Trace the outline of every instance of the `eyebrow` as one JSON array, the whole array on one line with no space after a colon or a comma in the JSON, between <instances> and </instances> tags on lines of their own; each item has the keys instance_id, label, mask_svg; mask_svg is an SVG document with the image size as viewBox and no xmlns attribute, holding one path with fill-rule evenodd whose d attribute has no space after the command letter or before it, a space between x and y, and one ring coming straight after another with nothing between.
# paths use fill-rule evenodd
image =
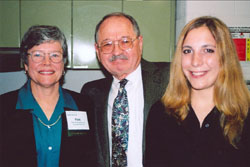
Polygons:
<instances>
[{"instance_id":1,"label":"eyebrow","mask_svg":"<svg viewBox=\"0 0 250 167\"><path fill-rule=\"evenodd\" d=\"M206 44L201 46L202 48L211 47L216 48L216 46L214 45ZM188 45L185 45L181 48L183 49L184 48L188 48L192 49L192 47Z\"/></svg>"},{"instance_id":2,"label":"eyebrow","mask_svg":"<svg viewBox=\"0 0 250 167\"><path fill-rule=\"evenodd\" d=\"M183 49L184 48L188 48L192 49L192 47L188 45L186 45L181 48Z\"/></svg>"},{"instance_id":3,"label":"eyebrow","mask_svg":"<svg viewBox=\"0 0 250 167\"><path fill-rule=\"evenodd\" d=\"M37 52L50 53L57 53L55 52L59 53L63 53L62 52L57 50L49 52L46 52L42 50L33 50L35 51L31 51L30 53Z\"/></svg>"},{"instance_id":4,"label":"eyebrow","mask_svg":"<svg viewBox=\"0 0 250 167\"><path fill-rule=\"evenodd\" d=\"M204 45L201 47L211 47L216 48L216 45L212 45L208 44L209 45Z\"/></svg>"},{"instance_id":5,"label":"eyebrow","mask_svg":"<svg viewBox=\"0 0 250 167\"><path fill-rule=\"evenodd\" d=\"M114 40L111 40L111 39L107 38L101 41L101 42L104 42L104 41L114 41ZM120 39L117 40L123 39L123 38L133 38L129 36L122 36ZM115 41L117 41L115 40Z\"/></svg>"}]
</instances>

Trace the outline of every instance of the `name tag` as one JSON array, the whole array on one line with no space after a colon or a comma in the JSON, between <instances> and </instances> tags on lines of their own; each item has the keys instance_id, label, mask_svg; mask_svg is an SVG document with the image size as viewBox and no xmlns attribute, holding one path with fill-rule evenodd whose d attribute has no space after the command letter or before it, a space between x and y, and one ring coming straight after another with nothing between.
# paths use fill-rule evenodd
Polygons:
<instances>
[{"instance_id":1,"label":"name tag","mask_svg":"<svg viewBox=\"0 0 250 167\"><path fill-rule=\"evenodd\" d=\"M66 115L68 127L68 130L89 130L89 126L87 114L85 111L66 111Z\"/></svg>"}]
</instances>

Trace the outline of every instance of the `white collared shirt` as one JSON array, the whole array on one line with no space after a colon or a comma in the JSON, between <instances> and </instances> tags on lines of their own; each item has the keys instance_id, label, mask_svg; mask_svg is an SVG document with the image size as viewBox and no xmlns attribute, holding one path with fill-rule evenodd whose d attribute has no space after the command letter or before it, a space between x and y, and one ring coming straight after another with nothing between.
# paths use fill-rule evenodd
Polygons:
<instances>
[{"instance_id":1,"label":"white collared shirt","mask_svg":"<svg viewBox=\"0 0 250 167\"><path fill-rule=\"evenodd\" d=\"M141 65L139 65L136 70L127 76L126 78L128 82L125 87L126 91L127 91L129 110L129 131L128 148L128 152L127 156L128 160L128 167L142 167L142 160L143 152L142 154L143 127L144 113L143 115L144 104L143 87L141 71ZM108 105L108 124L110 151L110 164L112 164L112 137L111 133L112 119L112 109L115 97L117 96L119 87L121 86L119 82L121 81L114 77L112 84L109 94Z\"/></svg>"}]
</instances>

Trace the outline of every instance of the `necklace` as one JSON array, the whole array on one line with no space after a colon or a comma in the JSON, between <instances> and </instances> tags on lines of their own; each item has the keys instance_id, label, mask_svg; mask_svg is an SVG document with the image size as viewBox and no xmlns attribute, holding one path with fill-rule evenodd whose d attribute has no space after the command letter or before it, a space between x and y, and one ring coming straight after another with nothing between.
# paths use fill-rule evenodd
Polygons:
<instances>
[{"instance_id":1,"label":"necklace","mask_svg":"<svg viewBox=\"0 0 250 167\"><path fill-rule=\"evenodd\" d=\"M58 124L56 123L60 120L61 116L62 115L60 115L57 120L53 123L48 125L46 124L39 118L38 119L40 123L50 129L50 128L56 124Z\"/></svg>"}]
</instances>

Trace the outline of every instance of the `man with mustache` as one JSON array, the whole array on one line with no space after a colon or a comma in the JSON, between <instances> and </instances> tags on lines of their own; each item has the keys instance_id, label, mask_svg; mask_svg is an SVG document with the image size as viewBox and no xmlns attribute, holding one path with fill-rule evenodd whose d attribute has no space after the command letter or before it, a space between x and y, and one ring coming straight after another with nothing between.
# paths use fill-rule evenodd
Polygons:
<instances>
[{"instance_id":1,"label":"man with mustache","mask_svg":"<svg viewBox=\"0 0 250 167\"><path fill-rule=\"evenodd\" d=\"M106 78L86 83L80 92L86 95L95 102L96 140L99 150L98 163L100 167L142 167L143 163L145 147L145 126L149 110L153 103L160 99L168 82L169 68L169 63L152 63L142 59L143 39L138 24L134 18L124 13L112 13L107 15L97 24L95 34L95 47L98 59L108 73ZM123 104L118 104L118 108L114 105L118 90L127 98L119 98ZM119 87L126 78L126 82L124 88ZM114 115L117 109L120 114L117 119ZM119 107L123 108L124 105L127 113L123 113ZM114 132L116 128L120 128L120 132ZM116 120L119 119L122 123Z\"/></svg>"}]
</instances>

